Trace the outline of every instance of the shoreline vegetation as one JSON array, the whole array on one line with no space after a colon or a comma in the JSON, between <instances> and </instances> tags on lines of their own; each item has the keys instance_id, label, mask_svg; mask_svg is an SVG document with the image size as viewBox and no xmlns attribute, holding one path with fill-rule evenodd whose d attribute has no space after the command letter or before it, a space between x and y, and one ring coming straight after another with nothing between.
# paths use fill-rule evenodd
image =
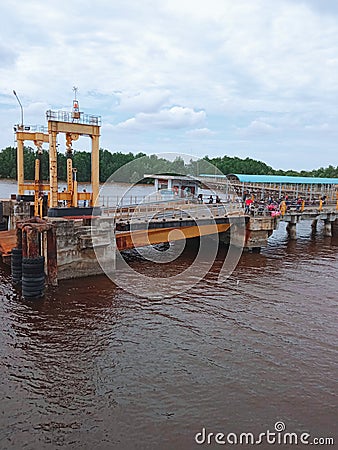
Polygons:
<instances>
[{"instance_id":1,"label":"shoreline vegetation","mask_svg":"<svg viewBox=\"0 0 338 450\"><path fill-rule=\"evenodd\" d=\"M240 174L275 175L314 177L325 177L334 178L338 177L338 167L330 166L309 171L277 170L261 161L250 158L243 158L225 156L212 158L206 156L197 161L192 161L185 163L183 159L179 157L172 161L153 155L127 153L117 152L113 153L106 149L100 149L100 182L104 182L114 173L113 182L137 182L142 179L145 173L174 173L196 175L203 173L215 174L212 166L216 166L223 174L235 173ZM17 176L16 147L7 147L0 151L0 179L15 180ZM73 167L77 167L77 178L79 182L89 182L91 177L91 152L73 150ZM36 150L30 147L24 147L24 163L25 179L34 179L34 170L36 155ZM47 149L39 156L41 163L41 178L46 181L49 177L49 159ZM66 181L66 168L67 160L66 155L58 152L58 178L62 181ZM118 170L127 164L138 159L139 160L132 170Z\"/></svg>"}]
</instances>

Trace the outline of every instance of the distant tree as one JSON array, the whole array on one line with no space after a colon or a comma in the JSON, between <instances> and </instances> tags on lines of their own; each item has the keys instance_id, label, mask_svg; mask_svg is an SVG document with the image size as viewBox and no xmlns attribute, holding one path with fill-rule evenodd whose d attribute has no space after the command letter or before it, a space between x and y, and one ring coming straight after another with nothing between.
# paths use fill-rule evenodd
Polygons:
<instances>
[{"instance_id":1,"label":"distant tree","mask_svg":"<svg viewBox=\"0 0 338 450\"><path fill-rule=\"evenodd\" d=\"M84 151L74 151L73 158L73 167L77 169L77 180L80 182L85 182L90 180L91 178L91 153Z\"/></svg>"},{"instance_id":2,"label":"distant tree","mask_svg":"<svg viewBox=\"0 0 338 450\"><path fill-rule=\"evenodd\" d=\"M57 156L57 169L58 179L61 180L66 180L67 178L67 167L66 156L62 153L58 153Z\"/></svg>"},{"instance_id":3,"label":"distant tree","mask_svg":"<svg viewBox=\"0 0 338 450\"><path fill-rule=\"evenodd\" d=\"M3 178L16 178L17 169L16 164L16 149L12 147L8 147L4 149L3 149L0 154L0 177Z\"/></svg>"},{"instance_id":4,"label":"distant tree","mask_svg":"<svg viewBox=\"0 0 338 450\"><path fill-rule=\"evenodd\" d=\"M153 155L148 156L143 153L127 153L118 152L112 153L107 149L99 149L100 169L99 177L101 182L105 182L112 174L115 181L135 182L142 179L145 174L174 173L198 175L203 174L214 174L218 172L225 174L234 173L301 176L338 178L338 168L331 165L325 168L321 167L310 171L302 171L274 169L265 163L248 157L244 159L238 157L222 156L211 158L207 156L197 161L191 161L187 164L179 157L172 161ZM7 147L0 151L0 178L17 178L17 150L13 147ZM87 182L91 180L91 153L86 151L74 150L73 155L73 167L77 168L77 180ZM26 180L34 180L35 162L37 151L30 147L24 147L24 174ZM57 160L59 180L66 180L67 174L67 159L64 153L58 153ZM43 150L42 154L39 158L41 162L41 176L43 180L49 180L49 158L47 150ZM135 160L132 166L127 164Z\"/></svg>"},{"instance_id":5,"label":"distant tree","mask_svg":"<svg viewBox=\"0 0 338 450\"><path fill-rule=\"evenodd\" d=\"M182 175L186 174L186 170L187 170L183 159L180 157L176 157L174 161L172 163L170 168L173 173L182 174Z\"/></svg>"}]
</instances>

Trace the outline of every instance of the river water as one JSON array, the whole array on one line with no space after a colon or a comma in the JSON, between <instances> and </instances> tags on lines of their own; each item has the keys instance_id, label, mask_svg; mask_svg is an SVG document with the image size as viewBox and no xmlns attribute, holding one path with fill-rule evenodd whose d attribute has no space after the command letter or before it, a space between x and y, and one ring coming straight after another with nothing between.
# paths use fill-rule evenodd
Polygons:
<instances>
[{"instance_id":1,"label":"river water","mask_svg":"<svg viewBox=\"0 0 338 450\"><path fill-rule=\"evenodd\" d=\"M338 239L322 237L320 227L316 236L311 236L309 221L297 225L298 241L288 242L284 223L270 239L268 247L259 254L244 253L234 272L224 284L217 284L217 272L226 252L221 248L215 263L207 277L185 293L171 298L152 300L139 298L120 289L104 276L62 282L57 289L48 291L44 301L24 302L12 287L8 267L0 265L0 449L173 449L222 448L222 445L197 445L194 436L204 428L211 433L272 432L277 421L283 421L287 431L319 437L336 436L337 331ZM182 261L193 257L191 248L180 257ZM145 265L144 261L134 260L134 267ZM264 449L272 446L265 443L259 446Z\"/></svg>"}]
</instances>

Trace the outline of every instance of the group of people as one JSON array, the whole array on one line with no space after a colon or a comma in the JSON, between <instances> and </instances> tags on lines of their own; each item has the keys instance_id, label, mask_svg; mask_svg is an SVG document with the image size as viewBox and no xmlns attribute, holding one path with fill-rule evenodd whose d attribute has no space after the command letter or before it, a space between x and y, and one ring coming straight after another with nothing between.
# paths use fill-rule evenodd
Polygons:
<instances>
[{"instance_id":1,"label":"group of people","mask_svg":"<svg viewBox=\"0 0 338 450\"><path fill-rule=\"evenodd\" d=\"M263 214L264 211L268 212L272 215L283 214L292 207L295 207L296 211L302 211L307 204L312 206L319 205L325 205L327 199L326 195L321 196L319 200L310 200L310 198L305 199L299 195L294 198L290 198L287 194L277 199L271 196L266 199L261 199L260 201L256 201L254 196L249 193L245 192L243 195L243 204L245 208L245 214L254 214L256 210L257 214Z\"/></svg>"},{"instance_id":2,"label":"group of people","mask_svg":"<svg viewBox=\"0 0 338 450\"><path fill-rule=\"evenodd\" d=\"M203 194L199 193L197 197L198 203L203 203ZM214 199L213 195L210 195L207 201L208 204L212 204L214 203ZM215 197L215 203L221 203L220 197L217 194Z\"/></svg>"}]
</instances>

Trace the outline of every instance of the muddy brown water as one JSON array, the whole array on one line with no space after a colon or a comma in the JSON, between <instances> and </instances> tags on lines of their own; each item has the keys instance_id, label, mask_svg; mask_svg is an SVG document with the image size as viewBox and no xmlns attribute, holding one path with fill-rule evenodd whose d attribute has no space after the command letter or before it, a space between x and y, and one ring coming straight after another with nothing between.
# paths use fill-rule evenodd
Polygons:
<instances>
[{"instance_id":1,"label":"muddy brown water","mask_svg":"<svg viewBox=\"0 0 338 450\"><path fill-rule=\"evenodd\" d=\"M299 240L288 243L284 223L270 240L269 246L259 254L244 254L234 272L225 284L219 285L216 280L217 267L221 263L225 250L221 250L209 276L187 292L169 299L152 300L139 298L120 289L104 276L63 282L57 289L49 291L43 301L25 302L12 287L8 269L0 265L0 449L173 449L222 448L221 445L198 445L193 437L204 428L213 433L262 432L273 429L276 421L283 421L287 431L299 433L306 432L316 437L335 436L336 430L337 330L338 238L323 238L319 231L316 237L310 236L310 222L298 224ZM138 260L130 263L135 266L147 264ZM186 252L180 258L192 258ZM264 443L260 448L272 448Z\"/></svg>"}]
</instances>

